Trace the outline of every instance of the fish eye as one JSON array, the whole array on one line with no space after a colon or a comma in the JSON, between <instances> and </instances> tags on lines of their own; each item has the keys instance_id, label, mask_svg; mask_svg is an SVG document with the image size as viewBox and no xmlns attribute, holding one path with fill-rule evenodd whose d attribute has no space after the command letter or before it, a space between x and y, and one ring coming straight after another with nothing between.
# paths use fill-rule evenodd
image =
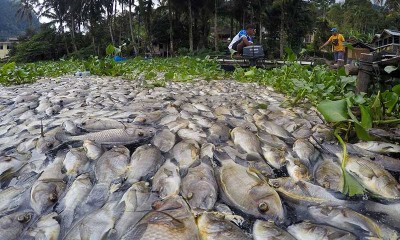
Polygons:
<instances>
[{"instance_id":1,"label":"fish eye","mask_svg":"<svg viewBox=\"0 0 400 240\"><path fill-rule=\"evenodd\" d=\"M188 201L189 200L193 198L193 194L191 191L187 196Z\"/></svg>"},{"instance_id":2,"label":"fish eye","mask_svg":"<svg viewBox=\"0 0 400 240\"><path fill-rule=\"evenodd\" d=\"M280 187L280 183L277 181L270 181L270 185L275 188L279 188Z\"/></svg>"},{"instance_id":3,"label":"fish eye","mask_svg":"<svg viewBox=\"0 0 400 240\"><path fill-rule=\"evenodd\" d=\"M28 214L24 214L17 217L17 221L21 222L22 223L30 221L31 217L31 214L27 213Z\"/></svg>"},{"instance_id":4,"label":"fish eye","mask_svg":"<svg viewBox=\"0 0 400 240\"><path fill-rule=\"evenodd\" d=\"M139 136L141 137L144 136L143 132L139 132L138 135Z\"/></svg>"},{"instance_id":5,"label":"fish eye","mask_svg":"<svg viewBox=\"0 0 400 240\"><path fill-rule=\"evenodd\" d=\"M53 143L49 143L51 142L47 143L46 145L48 148L52 148L53 147Z\"/></svg>"},{"instance_id":6,"label":"fish eye","mask_svg":"<svg viewBox=\"0 0 400 240\"><path fill-rule=\"evenodd\" d=\"M262 212L267 212L269 209L269 207L267 203L265 202L263 202L259 204L258 207L259 211Z\"/></svg>"},{"instance_id":7,"label":"fish eye","mask_svg":"<svg viewBox=\"0 0 400 240\"><path fill-rule=\"evenodd\" d=\"M57 194L53 193L51 195L50 193L49 200L52 202L56 202L58 199Z\"/></svg>"}]
</instances>

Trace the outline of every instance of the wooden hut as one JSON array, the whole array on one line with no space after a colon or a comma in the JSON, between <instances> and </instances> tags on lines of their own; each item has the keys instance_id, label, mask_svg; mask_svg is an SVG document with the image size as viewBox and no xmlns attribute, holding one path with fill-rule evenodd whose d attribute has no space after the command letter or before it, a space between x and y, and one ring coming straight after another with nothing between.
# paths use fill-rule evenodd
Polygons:
<instances>
[{"instance_id":1,"label":"wooden hut","mask_svg":"<svg viewBox=\"0 0 400 240\"><path fill-rule=\"evenodd\" d=\"M353 63L355 61L359 61L361 56L361 53L370 53L374 51L375 49L371 46L357 39L353 38L349 38L347 42L347 43L351 45L353 47L348 47L346 48L345 57L347 60L346 62L349 64Z\"/></svg>"},{"instance_id":2,"label":"wooden hut","mask_svg":"<svg viewBox=\"0 0 400 240\"><path fill-rule=\"evenodd\" d=\"M386 29L380 34L376 34L372 41L372 43L374 46L376 50L376 52L384 52L390 55L400 55L400 31L396 30L392 30Z\"/></svg>"}]
</instances>

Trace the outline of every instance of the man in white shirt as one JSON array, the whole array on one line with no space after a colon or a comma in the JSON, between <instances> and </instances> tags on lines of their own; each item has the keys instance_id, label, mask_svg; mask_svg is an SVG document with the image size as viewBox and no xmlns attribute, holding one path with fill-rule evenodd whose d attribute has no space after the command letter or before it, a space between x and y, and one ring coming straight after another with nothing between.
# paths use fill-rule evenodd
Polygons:
<instances>
[{"instance_id":1,"label":"man in white shirt","mask_svg":"<svg viewBox=\"0 0 400 240\"><path fill-rule=\"evenodd\" d=\"M245 29L241 30L232 40L228 47L230 51L231 55L231 56L236 52L241 55L243 52L243 47L253 45L253 38L251 38L255 35L256 31L253 25L249 24L248 24Z\"/></svg>"}]
</instances>

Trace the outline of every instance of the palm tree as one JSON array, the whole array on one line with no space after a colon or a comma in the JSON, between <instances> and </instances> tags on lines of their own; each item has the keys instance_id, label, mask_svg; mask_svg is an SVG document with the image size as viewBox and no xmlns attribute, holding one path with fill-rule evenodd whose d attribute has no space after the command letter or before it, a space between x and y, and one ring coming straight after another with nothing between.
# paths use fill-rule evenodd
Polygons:
<instances>
[{"instance_id":1,"label":"palm tree","mask_svg":"<svg viewBox=\"0 0 400 240\"><path fill-rule=\"evenodd\" d=\"M27 19L29 24L29 27L31 30L32 26L32 20L34 15L36 15L34 8L38 3L38 1L36 0L21 0L20 3L20 5L16 13L17 17L22 20L23 19Z\"/></svg>"}]
</instances>

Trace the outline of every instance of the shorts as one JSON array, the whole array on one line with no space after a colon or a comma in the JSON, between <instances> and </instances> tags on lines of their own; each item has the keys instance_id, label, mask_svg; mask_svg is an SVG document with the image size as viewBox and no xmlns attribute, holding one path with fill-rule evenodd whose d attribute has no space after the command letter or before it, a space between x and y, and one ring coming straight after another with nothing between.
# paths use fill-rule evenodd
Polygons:
<instances>
[{"instance_id":1,"label":"shorts","mask_svg":"<svg viewBox=\"0 0 400 240\"><path fill-rule=\"evenodd\" d=\"M241 39L237 41L232 45L232 49L236 51L237 51L237 46L243 41L242 38Z\"/></svg>"},{"instance_id":2,"label":"shorts","mask_svg":"<svg viewBox=\"0 0 400 240\"><path fill-rule=\"evenodd\" d=\"M334 59L335 61L340 60L338 59L344 60L344 51L338 51L334 52Z\"/></svg>"}]
</instances>

